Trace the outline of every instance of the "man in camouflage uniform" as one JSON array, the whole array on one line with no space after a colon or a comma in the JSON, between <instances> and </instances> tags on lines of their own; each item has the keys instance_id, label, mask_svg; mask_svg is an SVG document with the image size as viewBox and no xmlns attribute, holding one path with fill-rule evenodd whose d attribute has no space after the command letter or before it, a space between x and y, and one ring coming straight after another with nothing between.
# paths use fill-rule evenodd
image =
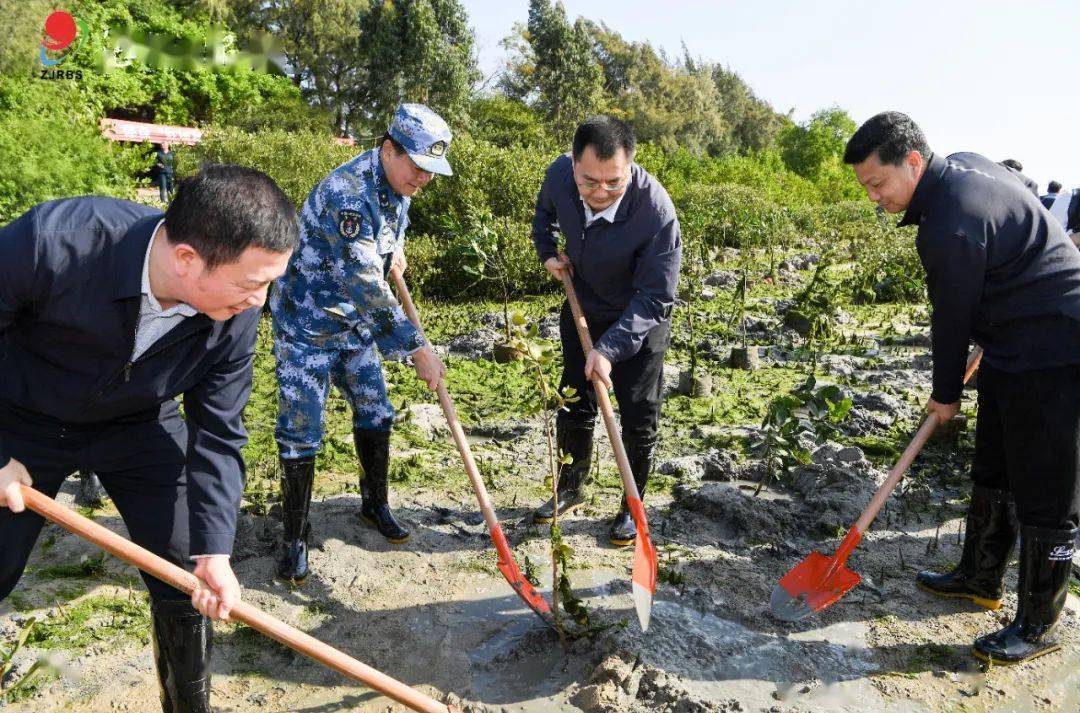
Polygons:
<instances>
[{"instance_id":1,"label":"man in camouflage uniform","mask_svg":"<svg viewBox=\"0 0 1080 713\"><path fill-rule=\"evenodd\" d=\"M307 545L309 530L308 514L314 478L315 458L323 437L323 414L330 383L336 385L352 406L355 444L363 472L361 517L394 544L410 537L389 508L387 478L390 432L395 415L388 398L378 351L387 356L411 355L418 375L433 391L446 372L444 366L405 315L386 281L392 264L404 270L403 246L411 197L437 174L452 175L445 155L452 136L447 124L426 106L403 103L379 145L337 168L311 192L301 211L301 243L271 298L279 391L279 414L276 433L282 467L281 485L285 545L276 570L279 578L299 585L308 576Z\"/></svg>"}]
</instances>

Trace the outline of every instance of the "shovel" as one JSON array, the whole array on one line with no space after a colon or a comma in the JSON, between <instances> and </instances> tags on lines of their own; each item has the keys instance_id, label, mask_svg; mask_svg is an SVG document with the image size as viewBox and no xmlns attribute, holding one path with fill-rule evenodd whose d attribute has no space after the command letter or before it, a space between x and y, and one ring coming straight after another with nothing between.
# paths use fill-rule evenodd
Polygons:
<instances>
[{"instance_id":1,"label":"shovel","mask_svg":"<svg viewBox=\"0 0 1080 713\"><path fill-rule=\"evenodd\" d=\"M474 488L481 511L498 554L497 567L520 598L548 625L555 627L550 605L524 576L515 561L507 541L496 516L485 486L476 466L468 441L458 418L456 410L444 383L439 381L437 392L445 417L465 466L466 472ZM397 268L392 268L392 273L400 300L410 320L419 332L423 335L418 313L403 277Z\"/></svg>"},{"instance_id":2,"label":"shovel","mask_svg":"<svg viewBox=\"0 0 1080 713\"><path fill-rule=\"evenodd\" d=\"M458 708L440 702L368 666L337 649L275 618L246 602L241 601L230 611L229 619L240 622L352 679L363 683L413 710L423 713L460 713ZM194 575L90 520L60 505L50 498L29 486L21 485L21 492L26 506L40 515L162 581L188 594L192 592L200 582Z\"/></svg>"},{"instance_id":3,"label":"shovel","mask_svg":"<svg viewBox=\"0 0 1080 713\"><path fill-rule=\"evenodd\" d=\"M796 621L832 605L861 581L860 576L845 566L847 560L887 499L903 477L909 467L937 426L937 417L931 413L926 419L858 520L850 529L832 557L814 551L784 576L772 592L770 603L772 616L784 621ZM977 346L970 355L964 377L965 384L977 369L983 350Z\"/></svg>"},{"instance_id":4,"label":"shovel","mask_svg":"<svg viewBox=\"0 0 1080 713\"><path fill-rule=\"evenodd\" d=\"M623 483L626 500L636 528L635 548L632 570L632 589L635 607L642 630L647 631L650 620L653 595L655 594L658 570L656 549L651 540L645 510L633 476L606 388L598 377L592 381L611 445L613 449ZM580 306L569 273L564 270L562 278L581 344L586 355L592 350L593 346L587 323Z\"/></svg>"}]
</instances>

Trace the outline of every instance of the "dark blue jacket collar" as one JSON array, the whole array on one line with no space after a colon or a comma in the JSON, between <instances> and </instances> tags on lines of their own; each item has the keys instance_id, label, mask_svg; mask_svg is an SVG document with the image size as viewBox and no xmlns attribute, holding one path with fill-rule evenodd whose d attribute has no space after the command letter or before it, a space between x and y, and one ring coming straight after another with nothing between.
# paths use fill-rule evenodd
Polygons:
<instances>
[{"instance_id":1,"label":"dark blue jacket collar","mask_svg":"<svg viewBox=\"0 0 1080 713\"><path fill-rule=\"evenodd\" d=\"M117 300L142 296L142 272L147 250L155 228L163 216L159 214L145 217L139 220L132 225L118 244L113 267L116 281L114 295Z\"/></svg>"},{"instance_id":2,"label":"dark blue jacket collar","mask_svg":"<svg viewBox=\"0 0 1080 713\"><path fill-rule=\"evenodd\" d=\"M917 185L905 214L898 224L898 227L918 224L929 205L933 194L948 165L947 159L932 153L930 157L925 170Z\"/></svg>"}]
</instances>

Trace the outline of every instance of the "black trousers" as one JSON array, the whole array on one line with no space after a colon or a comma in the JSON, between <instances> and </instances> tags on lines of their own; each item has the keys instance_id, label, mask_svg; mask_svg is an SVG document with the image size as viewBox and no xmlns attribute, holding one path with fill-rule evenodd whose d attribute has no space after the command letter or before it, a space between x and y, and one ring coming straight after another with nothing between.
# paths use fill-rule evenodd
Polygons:
<instances>
[{"instance_id":1,"label":"black trousers","mask_svg":"<svg viewBox=\"0 0 1080 713\"><path fill-rule=\"evenodd\" d=\"M627 444L641 444L655 441L661 404L663 366L664 356L670 344L670 321L666 321L650 331L638 353L631 358L613 365L611 375L615 396L619 407L623 441ZM558 419L572 424L594 423L598 408L595 391L584 375L585 358L569 305L564 302L560 317L560 331L564 363L560 387L574 387L581 400L569 405L568 411L559 413ZM587 319L591 337L594 342L614 323Z\"/></svg>"},{"instance_id":2,"label":"black trousers","mask_svg":"<svg viewBox=\"0 0 1080 713\"><path fill-rule=\"evenodd\" d=\"M1015 501L1018 519L1022 525L1060 529L1076 529L1080 521L1080 365L1016 373L1004 372L984 364L978 375L978 417L976 429L976 448L972 471L974 484L1012 492Z\"/></svg>"},{"instance_id":3,"label":"black trousers","mask_svg":"<svg viewBox=\"0 0 1080 713\"><path fill-rule=\"evenodd\" d=\"M0 430L9 453L28 469L35 489L55 498L64 480L76 470L87 469L96 472L124 521L132 541L171 562L191 571L186 480L187 427L178 412L162 420L86 425L70 425L0 404ZM0 507L0 600L4 599L18 582L45 520L28 509L17 514ZM186 594L144 573L144 581L154 601L189 599Z\"/></svg>"}]
</instances>

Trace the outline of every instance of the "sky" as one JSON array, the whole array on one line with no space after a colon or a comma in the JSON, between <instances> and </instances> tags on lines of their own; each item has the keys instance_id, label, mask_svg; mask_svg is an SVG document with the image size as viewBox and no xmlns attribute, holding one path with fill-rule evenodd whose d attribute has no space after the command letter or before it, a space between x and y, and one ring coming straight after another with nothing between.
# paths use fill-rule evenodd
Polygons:
<instances>
[{"instance_id":1,"label":"sky","mask_svg":"<svg viewBox=\"0 0 1080 713\"><path fill-rule=\"evenodd\" d=\"M922 127L934 152L975 151L995 160L1016 158L1044 192L1049 179L1080 188L1080 0L1045 0L1029 3L1013 0L910 0L887 2L865 0L774 0L769 3L722 0L562 0L571 19L581 16L604 23L630 41L646 41L679 57L683 42L693 56L734 69L762 99L781 112L792 110L795 121L806 121L815 110L836 105L848 111L858 124L886 108L906 112ZM506 56L498 42L510 33L513 23L527 21L528 0L462 0L475 30L481 69L488 75L498 70Z\"/></svg>"}]
</instances>

